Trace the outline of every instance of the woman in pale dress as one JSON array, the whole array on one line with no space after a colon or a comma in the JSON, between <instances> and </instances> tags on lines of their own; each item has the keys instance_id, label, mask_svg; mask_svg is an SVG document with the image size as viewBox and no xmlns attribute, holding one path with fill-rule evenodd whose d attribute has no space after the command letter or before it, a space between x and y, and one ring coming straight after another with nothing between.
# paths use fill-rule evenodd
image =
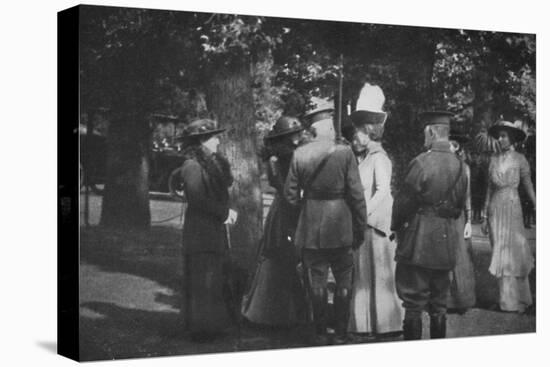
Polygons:
<instances>
[{"instance_id":1,"label":"woman in pale dress","mask_svg":"<svg viewBox=\"0 0 550 367\"><path fill-rule=\"evenodd\" d=\"M392 164L381 143L387 113L381 111L383 97L381 88L367 84L363 89L357 104L358 109L350 116L356 129L353 144L355 152L360 151L361 146L365 148L364 153L358 155L358 166L367 205L367 221L368 227L365 231L365 243L354 254L354 282L352 296L350 318L348 331L358 334L382 334L402 331L402 323L404 312L395 289L395 264L394 259L396 243L389 239L393 200L390 187L392 172ZM378 99L379 104L366 102Z\"/></svg>"},{"instance_id":2,"label":"woman in pale dress","mask_svg":"<svg viewBox=\"0 0 550 367\"><path fill-rule=\"evenodd\" d=\"M532 303L532 298L529 286L528 276L534 265L534 258L527 240L523 220L522 209L518 192L519 183L523 185L530 200L535 208L535 195L531 179L529 164L523 155L515 151L514 144L521 142L525 137L525 133L510 122L502 121L489 128L489 133L500 142L501 152L492 156L490 161L488 187L484 210L482 214L483 220L482 231L489 234L492 250L492 255L489 272L497 278L499 287L499 308L503 311L523 313Z\"/></svg>"}]
</instances>

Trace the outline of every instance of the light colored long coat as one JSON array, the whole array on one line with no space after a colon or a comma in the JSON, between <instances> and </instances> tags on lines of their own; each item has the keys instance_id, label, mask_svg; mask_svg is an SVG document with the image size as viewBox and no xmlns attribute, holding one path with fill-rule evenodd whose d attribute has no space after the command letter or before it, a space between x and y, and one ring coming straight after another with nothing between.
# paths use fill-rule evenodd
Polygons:
<instances>
[{"instance_id":1,"label":"light colored long coat","mask_svg":"<svg viewBox=\"0 0 550 367\"><path fill-rule=\"evenodd\" d=\"M367 145L368 153L358 166L367 206L367 223L368 227L365 232L365 244L354 252L354 280L349 327L349 332L367 332L382 333L400 331L404 313L395 290L395 263L393 259L395 252L396 244L389 239L393 200L390 187L392 172L392 164L380 143L372 141Z\"/></svg>"}]
</instances>

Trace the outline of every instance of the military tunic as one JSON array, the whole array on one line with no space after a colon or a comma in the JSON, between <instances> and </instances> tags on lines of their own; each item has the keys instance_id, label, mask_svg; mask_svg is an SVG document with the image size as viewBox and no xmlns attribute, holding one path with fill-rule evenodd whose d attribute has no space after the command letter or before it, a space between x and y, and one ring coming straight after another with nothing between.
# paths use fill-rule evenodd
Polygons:
<instances>
[{"instance_id":1,"label":"military tunic","mask_svg":"<svg viewBox=\"0 0 550 367\"><path fill-rule=\"evenodd\" d=\"M310 293L316 334L321 336L326 333L327 319L327 280L329 267L332 271L336 282L336 288L334 295L335 333L340 336L345 335L349 317L349 299L352 282L353 260L352 245L362 243L366 222L366 206L356 160L350 147L336 142L328 137L322 137L301 147L295 151L285 185L284 193L288 202L301 207L295 238L295 245L302 250L302 257Z\"/></svg>"},{"instance_id":2,"label":"military tunic","mask_svg":"<svg viewBox=\"0 0 550 367\"><path fill-rule=\"evenodd\" d=\"M433 207L440 201L444 200L449 189L457 182L455 187L447 198L455 208L463 208L467 189L467 175L464 166L460 172L460 161L450 149L449 141L438 141L433 144L431 150L419 155L410 163L404 183L394 203L392 221L392 229L398 232L398 245L395 258L397 262L396 275L396 287L407 313L405 317L417 317L427 305L431 314L440 314L446 312L446 299L449 288L449 271L454 268L456 261L456 249L463 233L463 227L458 219L441 217Z\"/></svg>"},{"instance_id":3,"label":"military tunic","mask_svg":"<svg viewBox=\"0 0 550 367\"><path fill-rule=\"evenodd\" d=\"M366 206L356 160L350 147L342 144L337 144L331 139L319 138L297 149L293 157L285 185L285 196L288 202L295 205L302 204L295 236L295 246L304 250L304 263L311 273L312 287L325 288L329 265L332 269L338 286L350 289L353 264L351 248L355 236L362 239L366 224ZM305 187L319 164L328 153L330 155L325 165L311 183L309 187ZM304 199L301 199L301 190L305 190Z\"/></svg>"},{"instance_id":4,"label":"military tunic","mask_svg":"<svg viewBox=\"0 0 550 367\"><path fill-rule=\"evenodd\" d=\"M333 140L320 138L313 141L297 149L293 157L285 185L285 196L288 202L297 206L301 200L300 191L305 189L305 185L318 165L327 153L330 157L305 194L295 236L295 245L301 248L312 249L323 249L351 247L353 239L353 233L364 231L366 222L366 206L356 160L350 147L342 144L336 144Z\"/></svg>"}]
</instances>

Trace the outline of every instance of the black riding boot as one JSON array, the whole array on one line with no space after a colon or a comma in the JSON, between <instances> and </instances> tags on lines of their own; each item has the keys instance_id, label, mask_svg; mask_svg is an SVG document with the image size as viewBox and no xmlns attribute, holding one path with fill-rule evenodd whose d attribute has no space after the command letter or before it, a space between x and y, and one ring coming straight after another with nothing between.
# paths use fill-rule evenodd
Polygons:
<instances>
[{"instance_id":1,"label":"black riding boot","mask_svg":"<svg viewBox=\"0 0 550 367\"><path fill-rule=\"evenodd\" d=\"M335 330L336 337L335 342L338 344L344 344L347 340L347 332L350 310L350 300L351 302L350 292L346 289L338 289L335 293L334 301L335 321L336 321Z\"/></svg>"},{"instance_id":2,"label":"black riding boot","mask_svg":"<svg viewBox=\"0 0 550 367\"><path fill-rule=\"evenodd\" d=\"M418 340L422 338L422 318L413 318L411 319L405 319L403 323L403 330L404 340Z\"/></svg>"},{"instance_id":3,"label":"black riding boot","mask_svg":"<svg viewBox=\"0 0 550 367\"><path fill-rule=\"evenodd\" d=\"M313 318L315 329L316 336L318 336L321 338L326 337L327 329L327 294L326 289L317 289L312 292L312 298Z\"/></svg>"},{"instance_id":4,"label":"black riding boot","mask_svg":"<svg viewBox=\"0 0 550 367\"><path fill-rule=\"evenodd\" d=\"M445 338L446 336L446 315L444 314L438 314L440 315L430 316L430 338L432 339Z\"/></svg>"}]
</instances>

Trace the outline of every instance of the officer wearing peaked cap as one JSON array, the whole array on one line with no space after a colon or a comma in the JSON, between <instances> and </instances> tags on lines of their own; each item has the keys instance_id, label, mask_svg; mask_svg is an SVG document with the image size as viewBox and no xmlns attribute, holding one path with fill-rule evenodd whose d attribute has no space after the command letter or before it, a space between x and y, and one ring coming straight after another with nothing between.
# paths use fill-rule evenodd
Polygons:
<instances>
[{"instance_id":1,"label":"officer wearing peaked cap","mask_svg":"<svg viewBox=\"0 0 550 367\"><path fill-rule=\"evenodd\" d=\"M422 311L427 309L430 315L430 338L444 338L446 334L446 302L450 284L449 271L454 268L456 260L456 247L463 231L458 220L466 198L467 182L466 172L462 163L450 149L449 136L451 113L443 111L426 112L420 116L424 124L425 146L429 150L413 159L409 165L407 174L394 203L392 219L392 230L396 231L399 239L396 254L396 289L405 309L403 328L405 340L420 339L422 335Z\"/></svg>"},{"instance_id":2,"label":"officer wearing peaked cap","mask_svg":"<svg viewBox=\"0 0 550 367\"><path fill-rule=\"evenodd\" d=\"M332 270L336 281L334 304L335 309L337 342L345 340L349 315L353 264L352 247L360 246L363 240L366 221L366 206L356 160L350 147L336 142L332 115L334 110L333 105L323 100L317 100L316 106L303 117L311 125L315 138L295 151L285 184L284 194L288 202L294 205L302 204L295 237L295 244L302 252L302 259L307 275L317 339L320 344L326 342L327 324L327 279L329 266Z\"/></svg>"}]
</instances>

